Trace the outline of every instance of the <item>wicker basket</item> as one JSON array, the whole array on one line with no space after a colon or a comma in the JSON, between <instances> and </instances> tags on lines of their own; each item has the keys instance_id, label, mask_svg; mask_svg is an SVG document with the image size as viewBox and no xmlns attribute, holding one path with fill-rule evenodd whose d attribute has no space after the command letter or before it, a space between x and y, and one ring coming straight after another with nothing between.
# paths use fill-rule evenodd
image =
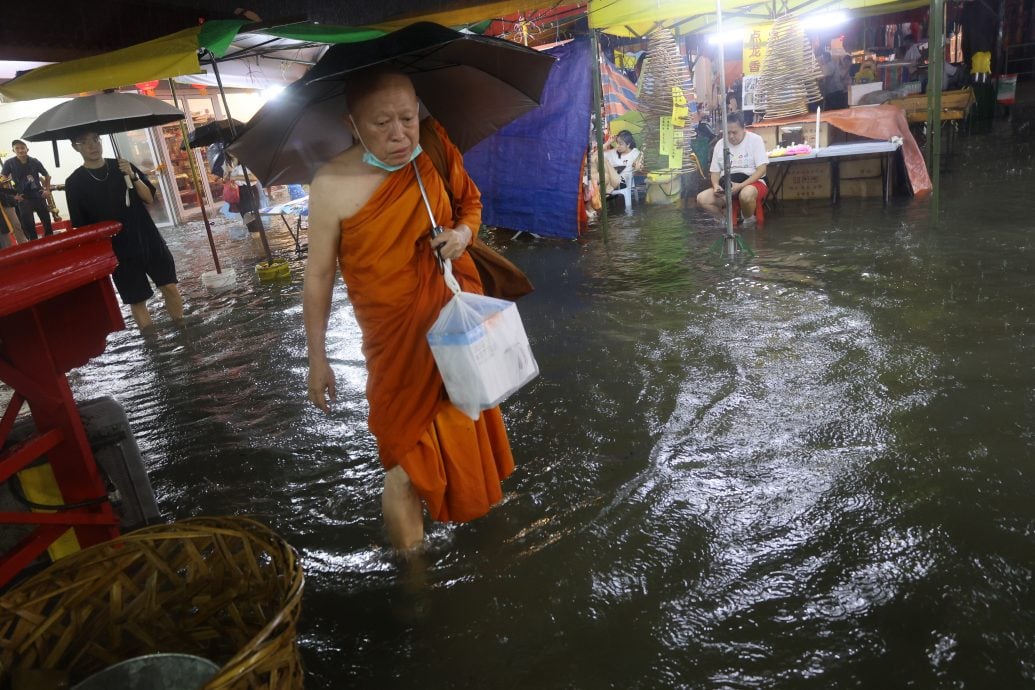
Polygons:
<instances>
[{"instance_id":1,"label":"wicker basket","mask_svg":"<svg viewBox=\"0 0 1035 690\"><path fill-rule=\"evenodd\" d=\"M299 615L304 578L293 548L266 527L246 518L200 518L143 529L63 558L0 598L0 685L6 685L13 671L21 669L61 669L76 682L116 662L141 655L162 652L194 653L222 665L218 674L204 686L205 690L302 688L303 674L296 644L296 623Z\"/></svg>"}]
</instances>

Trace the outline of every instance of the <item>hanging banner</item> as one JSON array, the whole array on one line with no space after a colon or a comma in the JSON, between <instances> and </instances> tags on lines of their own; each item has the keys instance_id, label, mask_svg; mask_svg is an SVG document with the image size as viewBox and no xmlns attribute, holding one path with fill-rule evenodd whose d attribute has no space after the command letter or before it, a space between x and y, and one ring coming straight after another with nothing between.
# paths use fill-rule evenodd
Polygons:
<instances>
[{"instance_id":1,"label":"hanging banner","mask_svg":"<svg viewBox=\"0 0 1035 690\"><path fill-rule=\"evenodd\" d=\"M681 87L677 86L672 86L672 125L675 127L684 127L689 116L690 112L686 97Z\"/></svg>"},{"instance_id":2,"label":"hanging banner","mask_svg":"<svg viewBox=\"0 0 1035 690\"><path fill-rule=\"evenodd\" d=\"M757 24L750 28L750 33L745 39L743 45L743 72L744 76L759 76L762 70L773 23Z\"/></svg>"},{"instance_id":3,"label":"hanging banner","mask_svg":"<svg viewBox=\"0 0 1035 690\"><path fill-rule=\"evenodd\" d=\"M684 132L682 131L673 131L672 145L668 159L668 169L681 169L683 165Z\"/></svg>"},{"instance_id":4,"label":"hanging banner","mask_svg":"<svg viewBox=\"0 0 1035 690\"><path fill-rule=\"evenodd\" d=\"M659 155L667 156L671 154L673 137L672 117L667 116L661 116L659 127Z\"/></svg>"}]
</instances>

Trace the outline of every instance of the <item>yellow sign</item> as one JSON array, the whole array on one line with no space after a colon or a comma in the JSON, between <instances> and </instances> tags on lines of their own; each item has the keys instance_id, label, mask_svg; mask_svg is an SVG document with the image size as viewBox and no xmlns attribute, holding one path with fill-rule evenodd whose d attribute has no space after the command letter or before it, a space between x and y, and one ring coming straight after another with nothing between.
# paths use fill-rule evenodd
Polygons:
<instances>
[{"instance_id":1,"label":"yellow sign","mask_svg":"<svg viewBox=\"0 0 1035 690\"><path fill-rule=\"evenodd\" d=\"M614 53L616 67L623 69L635 69L639 54L635 53L626 53L616 50Z\"/></svg>"},{"instance_id":2,"label":"yellow sign","mask_svg":"<svg viewBox=\"0 0 1035 690\"><path fill-rule=\"evenodd\" d=\"M670 169L682 169L684 141L684 131L673 131L672 147L668 159L668 164Z\"/></svg>"},{"instance_id":3,"label":"yellow sign","mask_svg":"<svg viewBox=\"0 0 1035 690\"><path fill-rule=\"evenodd\" d=\"M672 150L673 134L672 118L668 116L661 116L659 126L659 155L668 156Z\"/></svg>"},{"instance_id":4,"label":"yellow sign","mask_svg":"<svg viewBox=\"0 0 1035 690\"><path fill-rule=\"evenodd\" d=\"M689 107L684 93L679 86L672 86L672 100L673 104L672 115L672 125L675 127L684 127L686 124L686 120L689 116Z\"/></svg>"},{"instance_id":5,"label":"yellow sign","mask_svg":"<svg viewBox=\"0 0 1035 690\"><path fill-rule=\"evenodd\" d=\"M749 29L750 33L743 43L743 75L748 76L756 76L761 73L765 58L772 24L768 23L753 26Z\"/></svg>"}]
</instances>

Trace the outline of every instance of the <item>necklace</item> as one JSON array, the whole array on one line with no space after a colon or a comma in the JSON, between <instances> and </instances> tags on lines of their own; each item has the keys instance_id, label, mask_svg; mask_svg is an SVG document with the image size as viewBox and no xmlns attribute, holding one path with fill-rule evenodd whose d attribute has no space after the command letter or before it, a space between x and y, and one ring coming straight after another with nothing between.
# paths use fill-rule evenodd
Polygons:
<instances>
[{"instance_id":1,"label":"necklace","mask_svg":"<svg viewBox=\"0 0 1035 690\"><path fill-rule=\"evenodd\" d=\"M103 177L98 177L93 174L89 168L84 167L84 168L90 176L93 179L98 182L102 182L107 179L110 171L106 163L104 167L105 172Z\"/></svg>"}]
</instances>

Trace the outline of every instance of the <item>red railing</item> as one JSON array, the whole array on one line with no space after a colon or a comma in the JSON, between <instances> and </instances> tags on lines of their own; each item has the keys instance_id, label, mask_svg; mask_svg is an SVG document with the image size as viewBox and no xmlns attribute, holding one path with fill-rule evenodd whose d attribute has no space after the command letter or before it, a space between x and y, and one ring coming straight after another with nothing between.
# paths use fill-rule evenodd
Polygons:
<instances>
[{"instance_id":1,"label":"red railing","mask_svg":"<svg viewBox=\"0 0 1035 690\"><path fill-rule=\"evenodd\" d=\"M62 510L47 513L13 512L0 513L0 525L37 525L35 529L0 558L0 587L24 569L71 527L83 548L118 536L118 520L110 504L65 374L104 351L108 333L125 327L109 276L117 262L111 248L111 237L121 229L121 224L112 222L89 226L0 251L0 380L15 390L0 421L0 472L1 483L42 457L50 464L63 500ZM16 416L27 403L36 429L32 437L7 447Z\"/></svg>"}]
</instances>

